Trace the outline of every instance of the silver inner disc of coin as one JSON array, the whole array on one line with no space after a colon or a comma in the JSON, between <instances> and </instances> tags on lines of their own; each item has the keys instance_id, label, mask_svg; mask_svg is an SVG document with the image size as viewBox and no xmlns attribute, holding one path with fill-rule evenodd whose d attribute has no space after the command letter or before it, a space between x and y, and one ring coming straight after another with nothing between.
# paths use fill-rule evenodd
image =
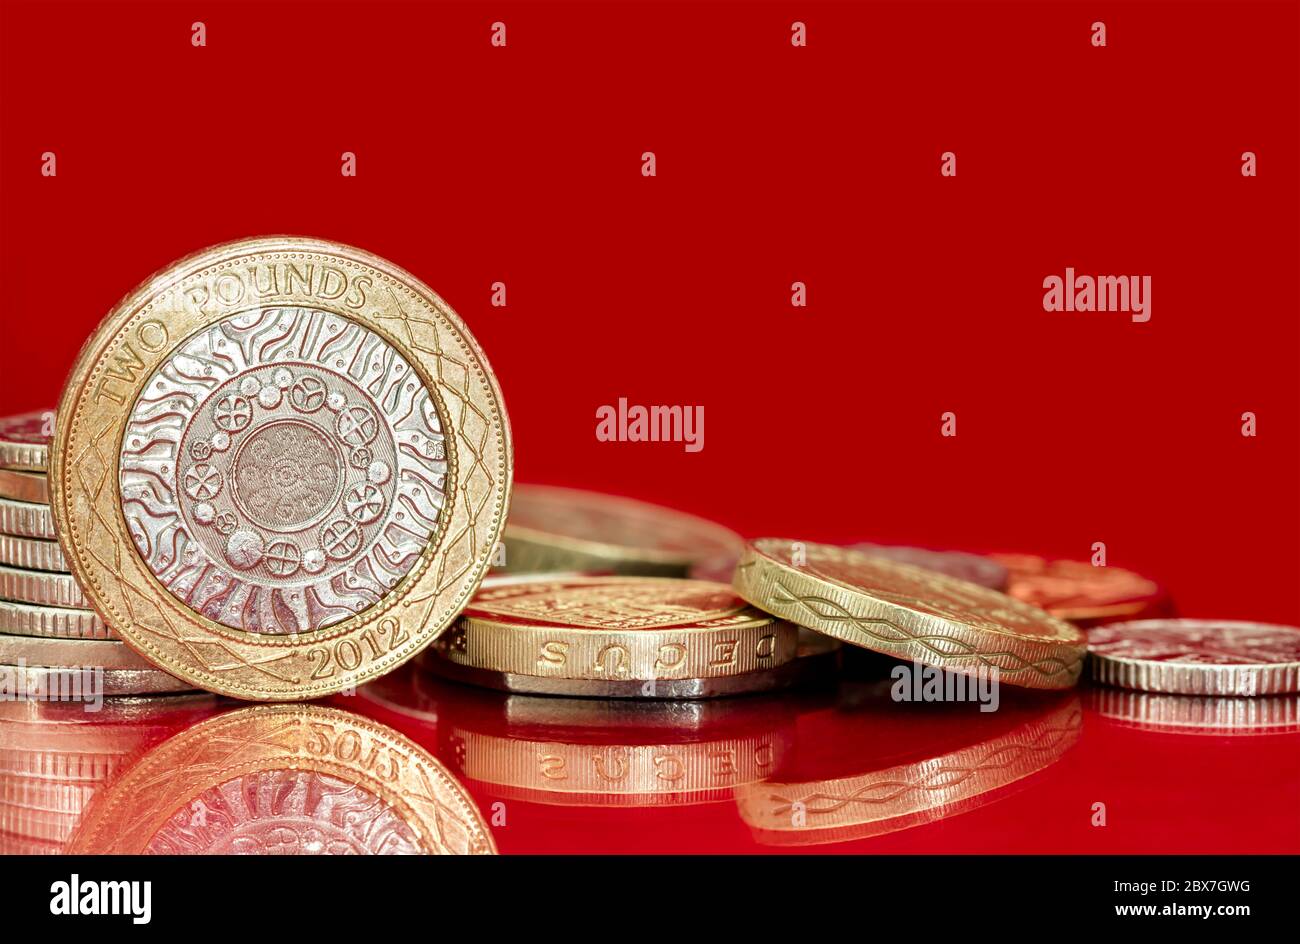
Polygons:
<instances>
[{"instance_id":1,"label":"silver inner disc of coin","mask_svg":"<svg viewBox=\"0 0 1300 944\"><path fill-rule=\"evenodd\" d=\"M434 533L444 503L449 449L432 395L403 356L374 332L339 314L311 309L270 307L232 316L191 336L158 366L133 406L124 435L119 480L126 523L142 559L178 601L217 622L238 630L279 634L312 631L346 619L374 605L412 568Z\"/></svg>"}]
</instances>

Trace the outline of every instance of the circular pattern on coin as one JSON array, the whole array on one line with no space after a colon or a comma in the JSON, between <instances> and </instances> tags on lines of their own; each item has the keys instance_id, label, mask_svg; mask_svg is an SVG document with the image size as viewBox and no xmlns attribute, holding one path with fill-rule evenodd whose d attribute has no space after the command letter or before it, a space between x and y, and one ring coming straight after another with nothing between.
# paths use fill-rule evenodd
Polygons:
<instances>
[{"instance_id":1,"label":"circular pattern on coin","mask_svg":"<svg viewBox=\"0 0 1300 944\"><path fill-rule=\"evenodd\" d=\"M505 539L507 569L512 573L570 571L655 576L685 576L693 568L733 562L742 544L740 537L725 527L686 513L629 498L555 486L521 485L515 487Z\"/></svg>"},{"instance_id":2,"label":"circular pattern on coin","mask_svg":"<svg viewBox=\"0 0 1300 944\"><path fill-rule=\"evenodd\" d=\"M52 436L55 414L51 409L7 417L0 417L0 468L33 471L45 471L48 460L48 445Z\"/></svg>"},{"instance_id":3,"label":"circular pattern on coin","mask_svg":"<svg viewBox=\"0 0 1300 944\"><path fill-rule=\"evenodd\" d=\"M413 742L382 724L347 712L315 706L270 705L239 709L199 723L164 741L124 772L86 811L69 847L69 852L105 854L203 854L207 853L284 854L493 854L496 850L489 828L468 793L440 762Z\"/></svg>"},{"instance_id":4,"label":"circular pattern on coin","mask_svg":"<svg viewBox=\"0 0 1300 944\"><path fill-rule=\"evenodd\" d=\"M445 501L444 478L446 448L436 405L408 362L394 348L347 317L315 310L272 308L230 317L182 344L152 373L126 425L120 480L122 508L136 547L158 580L184 603L197 583L220 588L201 610L229 628L266 633L302 633L338 622L379 601L415 564ZM368 390L358 385L348 371L376 377ZM348 457L364 447L366 462L359 466ZM193 375L220 383L194 385Z\"/></svg>"},{"instance_id":5,"label":"circular pattern on coin","mask_svg":"<svg viewBox=\"0 0 1300 944\"><path fill-rule=\"evenodd\" d=\"M437 643L436 653L456 664L497 673L605 681L703 679L740 675L776 668L790 662L798 652L797 628L748 606L725 584L672 578L592 577L552 581L526 581L480 590L455 628Z\"/></svg>"},{"instance_id":6,"label":"circular pattern on coin","mask_svg":"<svg viewBox=\"0 0 1300 944\"><path fill-rule=\"evenodd\" d=\"M414 276L360 250L316 240L279 237L216 246L167 268L119 303L84 349L61 401L51 467L54 516L70 565L110 627L159 666L211 691L246 698L303 700L357 685L405 661L448 625L480 582L503 525L512 465L508 427L498 386L479 348L458 317Z\"/></svg>"},{"instance_id":7,"label":"circular pattern on coin","mask_svg":"<svg viewBox=\"0 0 1300 944\"><path fill-rule=\"evenodd\" d=\"M749 542L736 570L734 585L738 593L760 609L863 648L965 674L996 668L1000 681L1031 688L1066 688L1075 684L1081 671L1086 644L1082 631L1038 609L996 591L930 571L831 545L766 538Z\"/></svg>"},{"instance_id":8,"label":"circular pattern on coin","mask_svg":"<svg viewBox=\"0 0 1300 944\"><path fill-rule=\"evenodd\" d=\"M1103 683L1143 691L1195 695L1222 695L1251 696L1300 692L1300 628L1238 621L1173 619L1135 621L1105 625L1089 631L1088 646L1093 679Z\"/></svg>"}]
</instances>

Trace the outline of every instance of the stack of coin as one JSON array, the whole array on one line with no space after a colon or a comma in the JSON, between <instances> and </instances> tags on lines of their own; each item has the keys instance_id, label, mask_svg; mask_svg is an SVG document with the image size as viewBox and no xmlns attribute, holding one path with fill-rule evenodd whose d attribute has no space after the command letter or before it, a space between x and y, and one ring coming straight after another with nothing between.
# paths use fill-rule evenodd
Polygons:
<instances>
[{"instance_id":1,"label":"stack of coin","mask_svg":"<svg viewBox=\"0 0 1300 944\"><path fill-rule=\"evenodd\" d=\"M445 678L509 692L611 698L693 699L771 690L799 683L834 656L834 640L801 643L796 626L748 606L726 584L675 578L602 576L501 582L480 590L451 632L436 642L423 664Z\"/></svg>"},{"instance_id":2,"label":"stack of coin","mask_svg":"<svg viewBox=\"0 0 1300 944\"><path fill-rule=\"evenodd\" d=\"M0 419L0 680L15 693L38 701L53 698L94 699L104 695L129 695L190 689L122 644L94 611L70 569L57 540L49 502L46 474L54 412L41 411Z\"/></svg>"}]
</instances>

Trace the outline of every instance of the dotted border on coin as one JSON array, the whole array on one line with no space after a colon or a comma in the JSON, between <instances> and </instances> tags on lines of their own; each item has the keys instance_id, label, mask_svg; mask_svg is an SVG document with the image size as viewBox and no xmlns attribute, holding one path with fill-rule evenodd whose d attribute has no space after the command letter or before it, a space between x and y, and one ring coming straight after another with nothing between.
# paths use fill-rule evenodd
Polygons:
<instances>
[{"instance_id":1,"label":"dotted border on coin","mask_svg":"<svg viewBox=\"0 0 1300 944\"><path fill-rule=\"evenodd\" d=\"M209 247L164 267L129 293L123 301L151 288L162 272L174 272L177 277L167 289L151 291L148 303L134 313L100 348L106 350L123 341L134 327L170 292L177 291L184 282L214 274L254 258L328 262L343 261L374 277L392 292L396 289L418 303L426 306L448 326L475 377L496 401L501 419L496 434L498 447L497 476L504 482L508 468L512 468L508 413L497 385L480 366L485 358L462 319L433 292L439 303L424 297L397 277L376 268L367 261L343 254L352 247L341 247L337 253L257 250L251 245L237 257L181 274L188 259L206 255L220 246ZM396 585L384 599L344 622L300 636L310 636L310 643L326 641L347 632L350 624L360 615L367 614L376 617L397 605ZM369 679L384 674L411 658L437 636L421 641L414 638L399 650L391 651L372 663ZM56 442L62 441L64 433L60 426L73 427L83 421L85 394L92 389L104 366L101 355L83 384L76 401L76 409L71 423L56 425ZM444 632L454 622L455 614L463 609L490 567L490 560L484 556L477 564L483 572L455 597L449 609ZM440 384L429 377L419 355L407 358L429 390L439 392L439 396L430 398L439 412L439 419L449 430L454 428L444 413ZM265 695L242 686L223 685L221 678L203 670L186 668L186 673L199 682L216 684L222 690L260 697ZM283 638L255 639L256 634L240 632L224 627L215 631L241 643L269 647L284 645ZM444 507L453 505L459 491L459 448L447 449L451 486ZM512 483L508 483L492 516L493 529L499 541L503 534ZM341 691L337 683L297 686L291 695L294 701ZM129 640L136 648L144 650L164 670L170 665L157 647L142 640ZM426 552L403 580L409 584L418 580L432 561L434 554ZM378 329L368 320L361 323L405 355L408 345L391 337L386 328ZM437 540L429 543L429 548L438 549L446 535L446 516L439 517ZM74 539L79 531L74 515L67 524ZM80 542L73 540L73 551L81 562ZM101 596L104 590L92 575L90 582ZM257 238L269 240L301 238L272 236ZM122 443L114 442L114 453L120 456ZM113 612L113 617L129 622L129 618ZM65 488L64 501L72 504ZM371 257L365 250L355 250Z\"/></svg>"}]
</instances>

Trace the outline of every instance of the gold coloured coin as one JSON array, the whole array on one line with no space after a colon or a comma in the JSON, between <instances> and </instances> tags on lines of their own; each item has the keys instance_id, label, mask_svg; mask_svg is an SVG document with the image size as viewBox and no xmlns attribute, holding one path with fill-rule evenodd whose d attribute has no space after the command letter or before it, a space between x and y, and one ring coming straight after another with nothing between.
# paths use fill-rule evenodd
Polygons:
<instances>
[{"instance_id":1,"label":"gold coloured coin","mask_svg":"<svg viewBox=\"0 0 1300 944\"><path fill-rule=\"evenodd\" d=\"M691 569L734 559L743 543L738 535L724 527L686 513L637 500L576 489L536 485L516 485L505 535L506 569L512 573L565 571L685 577Z\"/></svg>"},{"instance_id":2,"label":"gold coloured coin","mask_svg":"<svg viewBox=\"0 0 1300 944\"><path fill-rule=\"evenodd\" d=\"M797 658L775 668L734 675L709 678L660 679L647 681L610 679L574 679L498 672L457 664L431 649L420 664L433 674L450 681L511 693L578 698L664 700L697 700L781 690L812 682L832 672L840 643L827 637L809 633L814 639L799 639Z\"/></svg>"},{"instance_id":3,"label":"gold coloured coin","mask_svg":"<svg viewBox=\"0 0 1300 944\"><path fill-rule=\"evenodd\" d=\"M120 641L104 640L64 639L28 636L0 635L0 664L66 667L98 667L108 669L138 669L151 670L155 667Z\"/></svg>"},{"instance_id":4,"label":"gold coloured coin","mask_svg":"<svg viewBox=\"0 0 1300 944\"><path fill-rule=\"evenodd\" d=\"M741 675L779 667L796 657L797 628L748 606L725 584L668 578L592 577L499 586L480 591L454 629L438 643L436 653L459 665L515 675L604 681L702 679Z\"/></svg>"},{"instance_id":5,"label":"gold coloured coin","mask_svg":"<svg viewBox=\"0 0 1300 944\"><path fill-rule=\"evenodd\" d=\"M42 473L26 472L0 468L0 498L23 502L48 504L50 495L46 475Z\"/></svg>"},{"instance_id":6,"label":"gold coloured coin","mask_svg":"<svg viewBox=\"0 0 1300 944\"><path fill-rule=\"evenodd\" d=\"M48 444L52 435L55 414L51 409L7 417L0 417L0 468L42 472L47 468L48 454Z\"/></svg>"},{"instance_id":7,"label":"gold coloured coin","mask_svg":"<svg viewBox=\"0 0 1300 944\"><path fill-rule=\"evenodd\" d=\"M7 498L0 498L0 534L47 540L55 540L56 536L51 512L48 504L15 501Z\"/></svg>"},{"instance_id":8,"label":"gold coloured coin","mask_svg":"<svg viewBox=\"0 0 1300 944\"><path fill-rule=\"evenodd\" d=\"M22 603L0 599L0 633L23 636L34 636L69 639L116 639L115 635L92 610Z\"/></svg>"},{"instance_id":9,"label":"gold coloured coin","mask_svg":"<svg viewBox=\"0 0 1300 944\"><path fill-rule=\"evenodd\" d=\"M80 584L71 574L42 571L33 571L0 565L0 599L45 606L91 609L92 605L83 592Z\"/></svg>"},{"instance_id":10,"label":"gold coloured coin","mask_svg":"<svg viewBox=\"0 0 1300 944\"><path fill-rule=\"evenodd\" d=\"M0 534L0 563L18 568L68 573L67 563L57 542Z\"/></svg>"},{"instance_id":11,"label":"gold coloured coin","mask_svg":"<svg viewBox=\"0 0 1300 944\"><path fill-rule=\"evenodd\" d=\"M968 675L996 667L1001 681L1026 687L1054 689L1074 686L1081 672L1087 642L1082 631L1039 609L987 588L929 571L834 546L766 538L748 543L736 571L734 586L741 597L772 614L861 647Z\"/></svg>"},{"instance_id":12,"label":"gold coloured coin","mask_svg":"<svg viewBox=\"0 0 1300 944\"><path fill-rule=\"evenodd\" d=\"M293 700L316 697L362 683L404 662L445 629L478 587L504 523L513 467L508 425L498 385L478 345L452 309L409 273L361 250L313 239L271 236L214 247L172 265L131 292L104 321L82 351L60 404L51 456L52 507L61 545L95 608L122 638L161 668L207 690L242 698Z\"/></svg>"},{"instance_id":13,"label":"gold coloured coin","mask_svg":"<svg viewBox=\"0 0 1300 944\"><path fill-rule=\"evenodd\" d=\"M355 854L360 853L493 854L496 850L489 828L468 793L444 766L418 745L384 725L358 715L312 705L262 705L229 712L196 724L158 745L126 771L86 809L68 851L97 854L306 853Z\"/></svg>"}]
</instances>

